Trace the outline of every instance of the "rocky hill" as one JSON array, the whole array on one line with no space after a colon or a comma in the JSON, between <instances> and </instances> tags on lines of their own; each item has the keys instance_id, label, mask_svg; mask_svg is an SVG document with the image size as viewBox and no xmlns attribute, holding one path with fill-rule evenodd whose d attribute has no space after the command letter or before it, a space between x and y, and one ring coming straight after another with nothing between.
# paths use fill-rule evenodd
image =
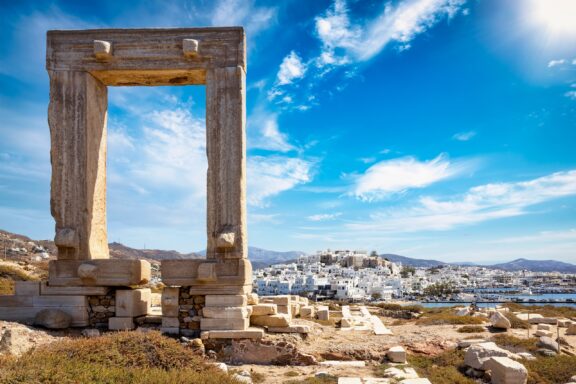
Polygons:
<instances>
[{"instance_id":1,"label":"rocky hill","mask_svg":"<svg viewBox=\"0 0 576 384\"><path fill-rule=\"evenodd\" d=\"M549 272L576 273L576 265L568 263L552 260L530 260L521 258L509 262L491 265L490 267L510 271L528 270L530 271Z\"/></svg>"},{"instance_id":2,"label":"rocky hill","mask_svg":"<svg viewBox=\"0 0 576 384\"><path fill-rule=\"evenodd\" d=\"M380 257L387 259L392 262L415 267L424 268L428 268L435 267L441 265L447 265L447 263L435 260L427 259L421 259L411 258L404 256L393 254L381 254Z\"/></svg>"}]
</instances>

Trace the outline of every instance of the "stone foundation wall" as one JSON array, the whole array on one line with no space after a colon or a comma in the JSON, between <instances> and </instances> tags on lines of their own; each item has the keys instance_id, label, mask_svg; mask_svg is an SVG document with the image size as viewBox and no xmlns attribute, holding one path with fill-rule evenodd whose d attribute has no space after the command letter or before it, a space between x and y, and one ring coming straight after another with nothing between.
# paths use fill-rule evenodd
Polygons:
<instances>
[{"instance_id":1,"label":"stone foundation wall","mask_svg":"<svg viewBox=\"0 0 576 384\"><path fill-rule=\"evenodd\" d=\"M104 328L108 328L108 322L110 318L115 316L115 290L111 289L106 295L88 296L89 325L92 327Z\"/></svg>"},{"instance_id":2,"label":"stone foundation wall","mask_svg":"<svg viewBox=\"0 0 576 384\"><path fill-rule=\"evenodd\" d=\"M189 330L189 332L183 332L181 333L200 334L200 322L205 302L205 295L190 295L190 286L184 286L179 288L179 314L178 312L179 328L182 330Z\"/></svg>"}]
</instances>

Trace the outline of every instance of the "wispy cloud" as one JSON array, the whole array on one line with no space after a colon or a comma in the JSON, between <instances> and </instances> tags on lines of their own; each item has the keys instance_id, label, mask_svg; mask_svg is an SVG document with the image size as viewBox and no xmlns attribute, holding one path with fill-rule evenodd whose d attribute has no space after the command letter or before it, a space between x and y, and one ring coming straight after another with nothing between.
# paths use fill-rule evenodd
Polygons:
<instances>
[{"instance_id":1,"label":"wispy cloud","mask_svg":"<svg viewBox=\"0 0 576 384\"><path fill-rule=\"evenodd\" d=\"M477 132L473 131L467 131L465 132L461 132L454 134L452 138L455 140L460 141L468 141L475 137L477 134Z\"/></svg>"},{"instance_id":2,"label":"wispy cloud","mask_svg":"<svg viewBox=\"0 0 576 384\"><path fill-rule=\"evenodd\" d=\"M304 59L294 51L285 56L279 68L275 85L268 92L269 99L280 103L284 102L287 109L306 110L316 103L306 99L311 95L316 96L312 90L331 71L340 67L346 68L342 82L333 90L340 91L346 88L345 80L356 76L358 71L356 67L359 63L366 62L380 53L387 46L393 42L400 50L407 50L415 38L424 33L442 20L454 17L467 0L403 0L393 5L389 2L373 19L363 20L354 20L350 16L346 0L334 0L333 4L324 12L315 18L315 34L320 44L318 52ZM298 86L299 81L306 77L309 81L300 100L296 100L292 87Z\"/></svg>"},{"instance_id":3,"label":"wispy cloud","mask_svg":"<svg viewBox=\"0 0 576 384\"><path fill-rule=\"evenodd\" d=\"M247 166L248 178L248 203L255 206L264 207L269 204L269 198L283 192L291 189L298 185L307 183L312 180L312 169L315 163L302 159L275 155L266 157L260 156L255 156L248 158Z\"/></svg>"},{"instance_id":4,"label":"wispy cloud","mask_svg":"<svg viewBox=\"0 0 576 384\"><path fill-rule=\"evenodd\" d=\"M270 26L277 14L277 9L273 7L256 6L254 0L218 0L215 6L210 20L212 25L217 26L225 26L227 25L236 26L244 25L249 35L255 35Z\"/></svg>"},{"instance_id":5,"label":"wispy cloud","mask_svg":"<svg viewBox=\"0 0 576 384\"><path fill-rule=\"evenodd\" d=\"M339 212L335 213L327 214L318 214L312 215L307 217L308 220L317 222L324 221L328 221L333 220L337 218L343 214Z\"/></svg>"},{"instance_id":6,"label":"wispy cloud","mask_svg":"<svg viewBox=\"0 0 576 384\"><path fill-rule=\"evenodd\" d=\"M281 85L285 85L290 84L296 79L302 78L305 74L307 68L300 57L295 51L291 51L289 55L284 58L279 68L277 76L277 84Z\"/></svg>"},{"instance_id":7,"label":"wispy cloud","mask_svg":"<svg viewBox=\"0 0 576 384\"><path fill-rule=\"evenodd\" d=\"M573 100L576 100L576 91L569 91L564 94L564 95L569 98Z\"/></svg>"},{"instance_id":8,"label":"wispy cloud","mask_svg":"<svg viewBox=\"0 0 576 384\"><path fill-rule=\"evenodd\" d=\"M251 114L248 120L248 124L249 144L251 148L255 148L281 152L287 152L297 149L294 145L290 144L288 136L280 131L278 123L278 113L273 112L269 112L262 107L259 107Z\"/></svg>"},{"instance_id":9,"label":"wispy cloud","mask_svg":"<svg viewBox=\"0 0 576 384\"><path fill-rule=\"evenodd\" d=\"M459 226L474 224L490 220L530 214L529 207L555 199L563 197L576 195L576 169L571 171L559 172L527 181L520 182L498 183L487 184L471 188L464 195L441 200L431 197L421 197L417 204L409 208L397 208L372 214L369 222L348 224L349 229L391 232L409 232L452 229Z\"/></svg>"},{"instance_id":10,"label":"wispy cloud","mask_svg":"<svg viewBox=\"0 0 576 384\"><path fill-rule=\"evenodd\" d=\"M405 157L394 159L381 161L368 168L364 174L355 177L355 182L350 194L364 201L374 201L383 199L397 193L403 192L409 189L418 189L426 187L439 181L444 180L470 170L474 167L473 162L467 161L450 161L444 153L431 160L425 161L420 161L413 157Z\"/></svg>"},{"instance_id":11,"label":"wispy cloud","mask_svg":"<svg viewBox=\"0 0 576 384\"><path fill-rule=\"evenodd\" d=\"M413 39L420 34L425 32L443 19L451 19L467 1L463 0L405 0L394 5L386 4L384 8L376 17L364 23L360 22L355 23L350 20L346 0L335 0L333 6L323 15L316 18L316 32L322 44L322 51L318 61L320 65L340 65L352 62L365 61L370 59L379 53L390 43L398 43L400 49L408 49Z\"/></svg>"},{"instance_id":12,"label":"wispy cloud","mask_svg":"<svg viewBox=\"0 0 576 384\"><path fill-rule=\"evenodd\" d=\"M551 68L562 65L566 63L566 60L564 59L559 59L555 60L550 60L548 63L547 67L550 68Z\"/></svg>"}]
</instances>

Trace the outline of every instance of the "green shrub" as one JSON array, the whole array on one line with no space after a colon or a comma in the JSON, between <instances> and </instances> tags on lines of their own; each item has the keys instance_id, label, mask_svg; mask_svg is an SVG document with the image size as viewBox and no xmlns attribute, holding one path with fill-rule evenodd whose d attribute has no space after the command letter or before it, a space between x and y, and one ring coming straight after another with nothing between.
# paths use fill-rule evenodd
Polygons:
<instances>
[{"instance_id":1,"label":"green shrub","mask_svg":"<svg viewBox=\"0 0 576 384\"><path fill-rule=\"evenodd\" d=\"M408 359L409 364L414 367L420 376L428 378L433 384L475 384L475 381L465 376L463 373L466 368L464 364L464 351L460 350L449 350L435 356L411 355Z\"/></svg>"},{"instance_id":2,"label":"green shrub","mask_svg":"<svg viewBox=\"0 0 576 384\"><path fill-rule=\"evenodd\" d=\"M519 319L516 315L510 312L507 312L503 315L510 321L511 325L511 328L516 329L530 329L530 323L527 321Z\"/></svg>"},{"instance_id":3,"label":"green shrub","mask_svg":"<svg viewBox=\"0 0 576 384\"><path fill-rule=\"evenodd\" d=\"M446 324L457 325L474 325L483 324L485 321L485 319L480 317L466 316L459 316L453 313L454 312L449 313L441 312L437 313L429 312L422 317L417 320L415 324L422 325L442 325Z\"/></svg>"},{"instance_id":4,"label":"green shrub","mask_svg":"<svg viewBox=\"0 0 576 384\"><path fill-rule=\"evenodd\" d=\"M516 303L508 303L504 305L512 310L510 311L521 312L537 313L547 317L576 317L576 308L567 306L540 305L524 305Z\"/></svg>"},{"instance_id":5,"label":"green shrub","mask_svg":"<svg viewBox=\"0 0 576 384\"><path fill-rule=\"evenodd\" d=\"M478 333L485 332L486 330L486 328L482 326L471 325L467 325L458 329L457 332L462 333Z\"/></svg>"},{"instance_id":6,"label":"green shrub","mask_svg":"<svg viewBox=\"0 0 576 384\"><path fill-rule=\"evenodd\" d=\"M7 278L16 281L22 281L37 280L37 279L18 266L6 264L2 264L0 267L0 278Z\"/></svg>"},{"instance_id":7,"label":"green shrub","mask_svg":"<svg viewBox=\"0 0 576 384\"><path fill-rule=\"evenodd\" d=\"M576 373L576 356L560 355L552 357L539 357L535 360L521 362L525 365L529 372L528 384L550 384L567 383L572 376Z\"/></svg>"},{"instance_id":8,"label":"green shrub","mask_svg":"<svg viewBox=\"0 0 576 384\"><path fill-rule=\"evenodd\" d=\"M285 381L284 384L337 384L339 379L335 376L327 375L329 376L317 377L311 377L301 380L293 380Z\"/></svg>"},{"instance_id":9,"label":"green shrub","mask_svg":"<svg viewBox=\"0 0 576 384\"><path fill-rule=\"evenodd\" d=\"M538 340L535 338L519 338L511 335L505 334L499 334L492 337L491 340L501 347L505 349L509 350L515 353L522 352L535 352L538 348L536 344Z\"/></svg>"},{"instance_id":10,"label":"green shrub","mask_svg":"<svg viewBox=\"0 0 576 384\"><path fill-rule=\"evenodd\" d=\"M31 351L18 358L6 358L1 361L0 382L9 384L24 383L68 384L77 383L116 383L120 384L137 383L151 384L186 383L211 384L224 383L237 383L230 376L205 363L190 350L185 348L175 340L162 336L157 332L142 333L138 332L113 333L97 338L58 341Z\"/></svg>"}]
</instances>

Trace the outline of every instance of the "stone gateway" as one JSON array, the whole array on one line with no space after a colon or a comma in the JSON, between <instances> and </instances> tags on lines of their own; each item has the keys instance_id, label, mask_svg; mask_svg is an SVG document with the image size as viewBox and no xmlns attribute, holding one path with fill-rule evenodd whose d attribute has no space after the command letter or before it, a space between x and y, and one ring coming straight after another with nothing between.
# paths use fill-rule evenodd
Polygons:
<instances>
[{"instance_id":1,"label":"stone gateway","mask_svg":"<svg viewBox=\"0 0 576 384\"><path fill-rule=\"evenodd\" d=\"M84 326L91 322L91 303L115 298L116 308L113 316L100 314L99 318L108 319L110 328L131 329L135 317L144 315L151 301L149 290L137 288L150 280L150 263L138 260L113 260L109 258L106 211L106 164L107 86L206 85L206 128L208 167L207 182L207 253L205 260L167 260L162 263L162 278L167 287L162 304L167 310L163 317L164 330L173 334L181 329L199 331L197 325L206 330L247 330L250 315L245 295L251 292L252 268L247 256L245 100L246 52L245 33L242 27L150 29L114 29L63 31L48 31L46 65L50 80L50 102L48 112L51 142L51 212L55 222L55 241L58 251L57 260L50 261L48 282L43 284L50 290L49 303L70 314L73 325ZM43 310L42 291L36 293L0 299L0 318L30 320ZM202 316L203 307L209 317Z\"/></svg>"}]
</instances>

